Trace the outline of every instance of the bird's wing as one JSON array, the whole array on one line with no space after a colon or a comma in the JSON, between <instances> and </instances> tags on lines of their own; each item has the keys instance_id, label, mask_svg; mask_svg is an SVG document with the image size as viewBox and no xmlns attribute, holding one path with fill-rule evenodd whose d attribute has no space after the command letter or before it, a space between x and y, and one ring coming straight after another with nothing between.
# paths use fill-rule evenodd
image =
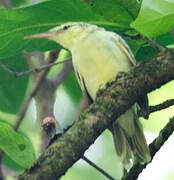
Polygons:
<instances>
[{"instance_id":1,"label":"bird's wing","mask_svg":"<svg viewBox=\"0 0 174 180\"><path fill-rule=\"evenodd\" d=\"M76 68L75 70L76 76L80 85L81 89L88 99L88 104L92 104L93 102L93 100L90 95L87 89L84 79L81 75L77 70Z\"/></svg>"},{"instance_id":2,"label":"bird's wing","mask_svg":"<svg viewBox=\"0 0 174 180\"><path fill-rule=\"evenodd\" d=\"M112 36L113 40L120 49L122 49L122 50L126 55L133 65L136 65L136 61L133 54L125 41L118 35L114 33L113 38ZM146 119L148 119L149 115L148 99L148 98L146 94L145 96L141 97L138 98L138 101L137 101L141 109L143 117Z\"/></svg>"},{"instance_id":3,"label":"bird's wing","mask_svg":"<svg viewBox=\"0 0 174 180\"><path fill-rule=\"evenodd\" d=\"M134 66L135 64L136 66L136 61L133 54L131 50L125 41L118 35L114 33L113 34L112 38L113 40L116 44L125 54Z\"/></svg>"}]
</instances>

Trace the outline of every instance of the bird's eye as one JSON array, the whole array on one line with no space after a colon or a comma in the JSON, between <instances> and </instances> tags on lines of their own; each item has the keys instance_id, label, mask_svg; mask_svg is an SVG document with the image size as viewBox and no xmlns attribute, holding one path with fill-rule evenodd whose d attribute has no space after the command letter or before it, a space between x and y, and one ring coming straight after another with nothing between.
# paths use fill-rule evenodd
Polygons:
<instances>
[{"instance_id":1,"label":"bird's eye","mask_svg":"<svg viewBox=\"0 0 174 180\"><path fill-rule=\"evenodd\" d=\"M64 25L63 30L67 30L70 26L65 26Z\"/></svg>"}]
</instances>

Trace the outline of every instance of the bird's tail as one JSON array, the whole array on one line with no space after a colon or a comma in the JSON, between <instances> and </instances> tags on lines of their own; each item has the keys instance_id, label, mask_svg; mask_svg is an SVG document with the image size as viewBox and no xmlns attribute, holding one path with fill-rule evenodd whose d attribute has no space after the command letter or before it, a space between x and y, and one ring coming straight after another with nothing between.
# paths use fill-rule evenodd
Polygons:
<instances>
[{"instance_id":1,"label":"bird's tail","mask_svg":"<svg viewBox=\"0 0 174 180\"><path fill-rule=\"evenodd\" d=\"M118 155L121 159L125 168L130 169L133 164L133 159L137 159L142 163L150 162L151 158L148 146L141 127L134 107L130 108L125 114L121 115L118 119L117 122L113 123L111 128L110 129L112 133L116 151Z\"/></svg>"}]
</instances>

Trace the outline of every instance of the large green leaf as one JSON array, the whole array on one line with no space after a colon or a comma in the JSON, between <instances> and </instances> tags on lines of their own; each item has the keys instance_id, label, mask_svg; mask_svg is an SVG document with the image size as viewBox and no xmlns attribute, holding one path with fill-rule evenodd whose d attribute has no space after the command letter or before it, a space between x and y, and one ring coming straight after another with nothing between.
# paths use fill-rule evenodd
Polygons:
<instances>
[{"instance_id":1,"label":"large green leaf","mask_svg":"<svg viewBox=\"0 0 174 180\"><path fill-rule=\"evenodd\" d=\"M156 37L155 40L157 42L161 45L163 46L167 46L173 44L174 44L174 39L173 35L170 34L172 33L167 33Z\"/></svg>"},{"instance_id":2,"label":"large green leaf","mask_svg":"<svg viewBox=\"0 0 174 180\"><path fill-rule=\"evenodd\" d=\"M145 44L144 46L140 47L136 54L136 56L135 56L137 61L145 61L150 60L156 56L158 52L157 50L150 46Z\"/></svg>"},{"instance_id":3,"label":"large green leaf","mask_svg":"<svg viewBox=\"0 0 174 180\"><path fill-rule=\"evenodd\" d=\"M154 37L161 34L165 33L169 31L173 28L174 28L174 1L172 0L143 0L141 10L140 8L140 12L137 18L131 25L131 26L144 35L148 37Z\"/></svg>"},{"instance_id":4,"label":"large green leaf","mask_svg":"<svg viewBox=\"0 0 174 180\"><path fill-rule=\"evenodd\" d=\"M28 83L28 76L24 76L16 78L15 78L8 73L3 69L0 66L0 111L6 112L9 113L14 113L14 114L18 112L21 105L24 99ZM7 59L3 59L1 62L7 66L9 68L14 71L22 72L27 70L28 66L26 60L21 54L18 55Z\"/></svg>"},{"instance_id":5,"label":"large green leaf","mask_svg":"<svg viewBox=\"0 0 174 180\"><path fill-rule=\"evenodd\" d=\"M4 165L10 169L14 170L15 171L21 172L25 169L22 167L14 161L6 154L4 154L2 164L3 162L3 166Z\"/></svg>"},{"instance_id":6,"label":"large green leaf","mask_svg":"<svg viewBox=\"0 0 174 180\"><path fill-rule=\"evenodd\" d=\"M107 21L112 22L119 23L121 27L121 25L122 25L126 27L129 27L130 22L132 22L137 16L139 11L140 5L136 1L124 0L89 0L87 2L91 8L94 12L95 13L97 13L104 17Z\"/></svg>"},{"instance_id":7,"label":"large green leaf","mask_svg":"<svg viewBox=\"0 0 174 180\"><path fill-rule=\"evenodd\" d=\"M27 138L22 134L18 132L15 132L11 126L7 124L0 122L0 148L14 161L21 166L25 168L29 167L34 162L35 158L34 150L31 143L28 138Z\"/></svg>"},{"instance_id":8,"label":"large green leaf","mask_svg":"<svg viewBox=\"0 0 174 180\"><path fill-rule=\"evenodd\" d=\"M22 172L24 169L25 168L21 166L10 158L7 154L4 154L3 159L3 165L4 165L10 169L11 169L18 172Z\"/></svg>"},{"instance_id":9,"label":"large green leaf","mask_svg":"<svg viewBox=\"0 0 174 180\"><path fill-rule=\"evenodd\" d=\"M100 25L117 26L117 24L104 21L102 17L94 14L90 8L86 4L80 0L53 0L34 5L29 7L11 10L7 9L1 9L0 12L0 58L8 57L18 53L24 48L28 50L33 50L33 45L38 48L34 50L47 50L55 47L55 43L50 42L48 49L46 44L44 48L41 42L44 40L37 40L37 44L35 40L24 40L24 37L27 35L33 34L45 31L53 27L61 24L65 22L74 21L82 21L96 24ZM45 44L49 42L45 40Z\"/></svg>"},{"instance_id":10,"label":"large green leaf","mask_svg":"<svg viewBox=\"0 0 174 180\"><path fill-rule=\"evenodd\" d=\"M11 0L11 3L13 7L17 7L27 2L27 0Z\"/></svg>"}]
</instances>

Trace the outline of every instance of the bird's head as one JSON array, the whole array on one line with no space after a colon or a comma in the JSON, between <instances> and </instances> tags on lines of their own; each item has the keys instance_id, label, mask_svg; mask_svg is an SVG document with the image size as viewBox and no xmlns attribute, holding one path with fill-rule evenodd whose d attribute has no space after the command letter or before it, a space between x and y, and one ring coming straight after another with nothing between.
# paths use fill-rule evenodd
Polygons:
<instances>
[{"instance_id":1,"label":"bird's head","mask_svg":"<svg viewBox=\"0 0 174 180\"><path fill-rule=\"evenodd\" d=\"M25 39L41 38L45 38L51 40L52 40L60 44L64 47L70 50L71 50L75 42L76 43L79 39L79 38L83 37L87 35L89 31L93 30L97 28L97 26L88 24L87 23L77 22L74 22L70 23L66 23L56 27L52 29L47 32L42 33L29 36L26 36Z\"/></svg>"}]
</instances>

